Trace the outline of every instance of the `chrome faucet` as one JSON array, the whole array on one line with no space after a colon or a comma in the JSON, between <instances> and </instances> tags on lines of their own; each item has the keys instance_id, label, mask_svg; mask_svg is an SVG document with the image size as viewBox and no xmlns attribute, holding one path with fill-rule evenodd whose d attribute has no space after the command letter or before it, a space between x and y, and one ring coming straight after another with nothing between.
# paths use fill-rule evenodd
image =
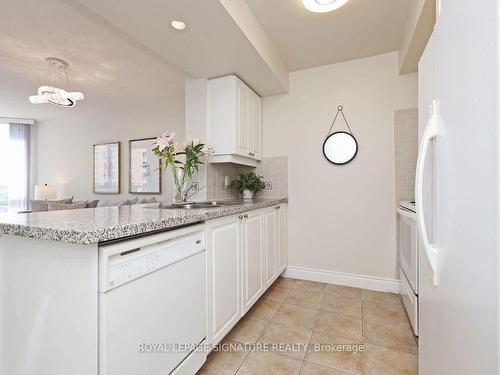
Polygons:
<instances>
[{"instance_id":1,"label":"chrome faucet","mask_svg":"<svg viewBox=\"0 0 500 375\"><path fill-rule=\"evenodd\" d=\"M197 187L197 184L193 183L186 191L183 196L182 199L185 203L191 197L202 190L203 189L211 187L209 186L211 185L206 185L199 187ZM190 195L189 192L193 189L195 189Z\"/></svg>"}]
</instances>

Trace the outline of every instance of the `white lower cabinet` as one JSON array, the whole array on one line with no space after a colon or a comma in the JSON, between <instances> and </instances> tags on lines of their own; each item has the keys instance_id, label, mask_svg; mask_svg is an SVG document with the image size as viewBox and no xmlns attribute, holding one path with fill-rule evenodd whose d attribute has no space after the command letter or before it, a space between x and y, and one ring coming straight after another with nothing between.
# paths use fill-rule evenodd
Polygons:
<instances>
[{"instance_id":1,"label":"white lower cabinet","mask_svg":"<svg viewBox=\"0 0 500 375\"><path fill-rule=\"evenodd\" d=\"M277 206L276 205L277 214L276 212L277 218L278 247L277 251L278 257L278 274L280 274L286 269L287 263L287 204L282 204Z\"/></svg>"},{"instance_id":2,"label":"white lower cabinet","mask_svg":"<svg viewBox=\"0 0 500 375\"><path fill-rule=\"evenodd\" d=\"M278 206L268 209L263 213L264 219L264 241L265 263L265 286L268 287L272 284L277 276L278 270L278 262L279 262L277 250L279 232L278 234L277 210L279 206Z\"/></svg>"},{"instance_id":3,"label":"white lower cabinet","mask_svg":"<svg viewBox=\"0 0 500 375\"><path fill-rule=\"evenodd\" d=\"M215 344L221 340L239 320L241 316L241 239L240 235L241 231L240 220L236 215L224 218L207 221L206 227L207 243L207 338L207 342Z\"/></svg>"},{"instance_id":4,"label":"white lower cabinet","mask_svg":"<svg viewBox=\"0 0 500 375\"><path fill-rule=\"evenodd\" d=\"M286 233L287 223L286 219L287 217L286 204L281 204L265 210L263 214L264 216L264 243L265 265L265 288L269 287L284 270L285 270L287 262L286 256L287 242L287 231Z\"/></svg>"},{"instance_id":5,"label":"white lower cabinet","mask_svg":"<svg viewBox=\"0 0 500 375\"><path fill-rule=\"evenodd\" d=\"M242 222L242 233L243 239L242 243L243 259L243 312L246 313L262 294L264 289L263 275L264 273L264 248L263 221L264 216L262 210L257 210L246 213Z\"/></svg>"},{"instance_id":6,"label":"white lower cabinet","mask_svg":"<svg viewBox=\"0 0 500 375\"><path fill-rule=\"evenodd\" d=\"M281 204L273 207L207 221L206 225L207 267L207 343L216 344L225 336L262 295L286 267L286 204Z\"/></svg>"}]
</instances>

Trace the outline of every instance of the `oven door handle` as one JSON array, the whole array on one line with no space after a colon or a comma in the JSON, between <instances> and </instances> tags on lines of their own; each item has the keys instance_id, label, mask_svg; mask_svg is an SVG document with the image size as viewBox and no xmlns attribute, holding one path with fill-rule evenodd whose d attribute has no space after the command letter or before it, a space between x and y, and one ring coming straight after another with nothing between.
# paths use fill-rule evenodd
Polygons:
<instances>
[{"instance_id":1,"label":"oven door handle","mask_svg":"<svg viewBox=\"0 0 500 375\"><path fill-rule=\"evenodd\" d=\"M416 215L414 212L403 209L398 207L397 209L397 213L414 221L416 220Z\"/></svg>"},{"instance_id":2,"label":"oven door handle","mask_svg":"<svg viewBox=\"0 0 500 375\"><path fill-rule=\"evenodd\" d=\"M433 273L432 281L434 286L439 286L438 262L438 258L440 251L434 244L430 242L427 231L424 214L423 195L423 178L425 170L425 162L430 145L431 140L435 139L438 135L438 105L437 100L434 100L432 104L431 114L423 134L417 159L416 178L416 206L417 228L420 233L425 254Z\"/></svg>"}]
</instances>

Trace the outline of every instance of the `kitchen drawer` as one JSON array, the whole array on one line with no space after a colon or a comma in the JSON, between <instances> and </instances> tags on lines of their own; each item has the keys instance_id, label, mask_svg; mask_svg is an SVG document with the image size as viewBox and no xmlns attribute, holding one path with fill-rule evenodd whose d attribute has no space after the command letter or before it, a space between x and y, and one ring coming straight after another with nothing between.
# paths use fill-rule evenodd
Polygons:
<instances>
[{"instance_id":1,"label":"kitchen drawer","mask_svg":"<svg viewBox=\"0 0 500 375\"><path fill-rule=\"evenodd\" d=\"M412 289L409 283L400 267L400 293L402 297L404 305L413 329L414 333L418 336L418 297L414 294Z\"/></svg>"}]
</instances>

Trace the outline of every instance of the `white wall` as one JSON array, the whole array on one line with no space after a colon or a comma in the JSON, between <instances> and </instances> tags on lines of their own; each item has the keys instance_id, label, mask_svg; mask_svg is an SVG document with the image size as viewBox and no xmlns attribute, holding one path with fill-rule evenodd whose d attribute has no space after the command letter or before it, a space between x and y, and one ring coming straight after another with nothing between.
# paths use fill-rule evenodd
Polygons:
<instances>
[{"instance_id":1,"label":"white wall","mask_svg":"<svg viewBox=\"0 0 500 375\"><path fill-rule=\"evenodd\" d=\"M59 197L75 196L76 200L94 199L113 200L130 196L129 192L129 140L157 136L164 130L175 131L182 140L184 136L184 76L180 76L165 86L165 90L152 90L150 98L138 98L135 103L126 102L113 104L96 102L90 97L86 103L82 103L83 108L63 109L54 118L43 120L36 124L38 141L37 148L38 177L36 183L59 184ZM121 141L121 195L92 194L93 172L93 144ZM163 173L163 199L170 199L172 192L170 171Z\"/></svg>"},{"instance_id":2,"label":"white wall","mask_svg":"<svg viewBox=\"0 0 500 375\"><path fill-rule=\"evenodd\" d=\"M288 262L290 266L392 279L396 277L396 221L394 205L395 194L394 147L394 110L417 106L417 75L398 76L398 52L369 58L294 72L290 74L290 92L285 95L263 98L264 156L288 155L289 202L289 255ZM324 159L321 147L339 103L344 105L345 113L359 144L359 152L354 161L344 166L334 166ZM344 122L337 120L334 130L345 129Z\"/></svg>"}]
</instances>

